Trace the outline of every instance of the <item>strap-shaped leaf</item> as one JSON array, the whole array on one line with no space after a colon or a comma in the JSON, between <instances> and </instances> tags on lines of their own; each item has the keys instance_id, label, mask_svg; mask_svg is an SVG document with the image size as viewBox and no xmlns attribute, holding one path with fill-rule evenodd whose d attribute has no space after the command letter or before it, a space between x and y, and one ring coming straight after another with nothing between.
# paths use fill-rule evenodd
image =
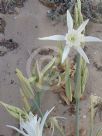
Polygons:
<instances>
[{"instance_id":1,"label":"strap-shaped leaf","mask_svg":"<svg viewBox=\"0 0 102 136\"><path fill-rule=\"evenodd\" d=\"M22 72L18 69L16 69L16 74L18 77L20 82L21 88L21 89L26 97L26 98L30 99L34 98L34 93L32 88L30 84L28 79L23 76Z\"/></svg>"},{"instance_id":2,"label":"strap-shaped leaf","mask_svg":"<svg viewBox=\"0 0 102 136\"><path fill-rule=\"evenodd\" d=\"M77 0L77 4L78 10L81 14L81 1L79 0Z\"/></svg>"},{"instance_id":3,"label":"strap-shaped leaf","mask_svg":"<svg viewBox=\"0 0 102 136\"><path fill-rule=\"evenodd\" d=\"M58 121L57 118L57 117L52 117L49 119L50 124L51 122L51 127L53 131L52 132L52 136L53 136L54 130L55 127L59 132L61 136L65 136L65 133L63 127L60 126ZM63 117L58 117L59 118L66 119Z\"/></svg>"},{"instance_id":4,"label":"strap-shaped leaf","mask_svg":"<svg viewBox=\"0 0 102 136\"><path fill-rule=\"evenodd\" d=\"M83 16L81 10L81 0L77 0L77 8L78 20L78 27L83 21Z\"/></svg>"},{"instance_id":5,"label":"strap-shaped leaf","mask_svg":"<svg viewBox=\"0 0 102 136\"><path fill-rule=\"evenodd\" d=\"M78 27L78 9L76 5L75 4L74 13L74 17L75 27Z\"/></svg>"},{"instance_id":6,"label":"strap-shaped leaf","mask_svg":"<svg viewBox=\"0 0 102 136\"><path fill-rule=\"evenodd\" d=\"M24 103L24 108L28 113L30 111L31 107L28 100L21 89L20 88L20 93L23 101Z\"/></svg>"},{"instance_id":7,"label":"strap-shaped leaf","mask_svg":"<svg viewBox=\"0 0 102 136\"><path fill-rule=\"evenodd\" d=\"M11 115L15 118L18 119L20 119L20 116L25 119L27 118L27 113L19 108L5 103L0 101L0 104L4 106L5 108L10 114Z\"/></svg>"},{"instance_id":8,"label":"strap-shaped leaf","mask_svg":"<svg viewBox=\"0 0 102 136\"><path fill-rule=\"evenodd\" d=\"M40 80L42 76L41 69L39 67L38 61L36 61L36 67L37 73L39 80Z\"/></svg>"},{"instance_id":9,"label":"strap-shaped leaf","mask_svg":"<svg viewBox=\"0 0 102 136\"><path fill-rule=\"evenodd\" d=\"M99 128L96 134L96 136L102 136L102 127L100 128Z\"/></svg>"},{"instance_id":10,"label":"strap-shaped leaf","mask_svg":"<svg viewBox=\"0 0 102 136\"><path fill-rule=\"evenodd\" d=\"M71 87L70 74L70 68L68 63L66 61L66 65L65 78L65 87L66 95L69 99L69 101L72 101L72 92Z\"/></svg>"},{"instance_id":11,"label":"strap-shaped leaf","mask_svg":"<svg viewBox=\"0 0 102 136\"><path fill-rule=\"evenodd\" d=\"M83 59L82 61L81 72L81 95L83 95L85 88L88 76L88 69L86 65L86 63Z\"/></svg>"},{"instance_id":12,"label":"strap-shaped leaf","mask_svg":"<svg viewBox=\"0 0 102 136\"><path fill-rule=\"evenodd\" d=\"M33 76L28 79L29 81L29 83L33 83L34 84L36 80L36 78L37 77Z\"/></svg>"},{"instance_id":13,"label":"strap-shaped leaf","mask_svg":"<svg viewBox=\"0 0 102 136\"><path fill-rule=\"evenodd\" d=\"M53 58L52 59L42 70L41 72L42 78L44 76L53 65L55 62L56 58L55 57Z\"/></svg>"}]
</instances>

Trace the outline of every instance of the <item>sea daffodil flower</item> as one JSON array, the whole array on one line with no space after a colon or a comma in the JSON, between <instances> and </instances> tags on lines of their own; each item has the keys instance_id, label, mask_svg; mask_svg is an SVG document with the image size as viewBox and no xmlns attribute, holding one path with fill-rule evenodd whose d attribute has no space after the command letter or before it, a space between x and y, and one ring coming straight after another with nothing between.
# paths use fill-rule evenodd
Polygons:
<instances>
[{"instance_id":1,"label":"sea daffodil flower","mask_svg":"<svg viewBox=\"0 0 102 136\"><path fill-rule=\"evenodd\" d=\"M89 63L89 60L82 47L81 46L82 43L87 42L102 42L102 40L101 40L98 38L91 36L86 36L82 33L86 26L89 21L89 19L88 19L81 24L77 30L76 31L73 27L73 20L71 15L69 11L67 9L67 21L68 33L65 34L67 35L55 35L47 37L39 38L39 40L46 40L61 41L65 41L66 43L62 56L62 62L63 64L68 55L71 47L75 47L73 48L76 49L78 53L82 56L87 63Z\"/></svg>"},{"instance_id":2,"label":"sea daffodil flower","mask_svg":"<svg viewBox=\"0 0 102 136\"><path fill-rule=\"evenodd\" d=\"M42 135L44 127L44 126L47 118L50 113L54 108L54 106L51 110L46 112L42 119L42 121L40 117L38 119L37 115L34 116L31 111L28 116L28 120L26 121L24 121L21 117L20 122L20 129L17 128L13 126L8 125L6 126L15 130L24 136L42 136L43 134Z\"/></svg>"}]
</instances>

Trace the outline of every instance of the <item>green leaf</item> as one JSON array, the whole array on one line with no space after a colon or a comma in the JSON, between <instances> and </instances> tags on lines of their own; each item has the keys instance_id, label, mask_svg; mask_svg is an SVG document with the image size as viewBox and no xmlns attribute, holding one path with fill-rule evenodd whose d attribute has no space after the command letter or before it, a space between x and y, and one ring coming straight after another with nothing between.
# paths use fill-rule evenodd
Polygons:
<instances>
[{"instance_id":1,"label":"green leaf","mask_svg":"<svg viewBox=\"0 0 102 136\"><path fill-rule=\"evenodd\" d=\"M71 87L70 74L70 70L69 65L66 61L66 65L65 78L65 87L66 95L69 99L69 101L72 101L72 92Z\"/></svg>"},{"instance_id":2,"label":"green leaf","mask_svg":"<svg viewBox=\"0 0 102 136\"><path fill-rule=\"evenodd\" d=\"M83 95L85 88L88 76L88 69L86 65L86 63L83 59L82 61L81 72L81 95Z\"/></svg>"},{"instance_id":3,"label":"green leaf","mask_svg":"<svg viewBox=\"0 0 102 136\"><path fill-rule=\"evenodd\" d=\"M59 131L60 135L65 136L67 135L65 133L63 127L60 126L56 117L52 117L49 119L50 125L51 123L51 127L54 131L54 127L55 128ZM53 134L53 133L52 132L52 134Z\"/></svg>"},{"instance_id":4,"label":"green leaf","mask_svg":"<svg viewBox=\"0 0 102 136\"><path fill-rule=\"evenodd\" d=\"M0 104L4 106L5 108L9 113L11 115L15 118L19 120L20 118L20 116L25 119L27 118L27 113L20 109L20 108L7 104L0 101Z\"/></svg>"},{"instance_id":5,"label":"green leaf","mask_svg":"<svg viewBox=\"0 0 102 136\"><path fill-rule=\"evenodd\" d=\"M77 0L78 11L81 12L81 1L79 0Z\"/></svg>"},{"instance_id":6,"label":"green leaf","mask_svg":"<svg viewBox=\"0 0 102 136\"><path fill-rule=\"evenodd\" d=\"M44 76L53 65L55 62L56 58L54 58L42 69L41 73L42 77Z\"/></svg>"},{"instance_id":7,"label":"green leaf","mask_svg":"<svg viewBox=\"0 0 102 136\"><path fill-rule=\"evenodd\" d=\"M42 92L36 92L35 99L33 100L32 107L31 106L32 111L37 111L35 112L39 111L41 103L41 100Z\"/></svg>"},{"instance_id":8,"label":"green leaf","mask_svg":"<svg viewBox=\"0 0 102 136\"><path fill-rule=\"evenodd\" d=\"M33 76L28 79L29 83L35 83L36 79L36 78L37 77Z\"/></svg>"},{"instance_id":9,"label":"green leaf","mask_svg":"<svg viewBox=\"0 0 102 136\"><path fill-rule=\"evenodd\" d=\"M76 5L75 4L74 12L74 16L75 20L74 18L75 26L78 27L78 9Z\"/></svg>"},{"instance_id":10,"label":"green leaf","mask_svg":"<svg viewBox=\"0 0 102 136\"><path fill-rule=\"evenodd\" d=\"M77 0L77 8L78 20L78 25L77 23L78 27L83 21L83 16L81 12L81 0Z\"/></svg>"},{"instance_id":11,"label":"green leaf","mask_svg":"<svg viewBox=\"0 0 102 136\"><path fill-rule=\"evenodd\" d=\"M21 89L20 88L20 93L22 97L22 99L24 103L24 108L28 113L30 111L31 107L28 101L28 100Z\"/></svg>"},{"instance_id":12,"label":"green leaf","mask_svg":"<svg viewBox=\"0 0 102 136\"><path fill-rule=\"evenodd\" d=\"M99 129L96 134L96 136L102 136L102 128L99 128Z\"/></svg>"},{"instance_id":13,"label":"green leaf","mask_svg":"<svg viewBox=\"0 0 102 136\"><path fill-rule=\"evenodd\" d=\"M23 76L22 72L18 69L16 69L16 74L18 77L20 82L21 88L21 89L26 97L26 98L31 99L35 98L34 97L34 93L32 88L30 84L28 79Z\"/></svg>"},{"instance_id":14,"label":"green leaf","mask_svg":"<svg viewBox=\"0 0 102 136\"><path fill-rule=\"evenodd\" d=\"M40 71L39 65L37 60L36 62L36 68L39 80L42 78L41 69Z\"/></svg>"}]
</instances>

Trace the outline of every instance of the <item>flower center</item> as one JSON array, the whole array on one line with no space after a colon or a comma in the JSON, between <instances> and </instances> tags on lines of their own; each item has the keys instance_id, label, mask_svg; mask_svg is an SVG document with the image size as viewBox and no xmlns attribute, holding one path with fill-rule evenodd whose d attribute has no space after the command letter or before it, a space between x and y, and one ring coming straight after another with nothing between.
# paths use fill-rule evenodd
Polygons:
<instances>
[{"instance_id":1,"label":"flower center","mask_svg":"<svg viewBox=\"0 0 102 136\"><path fill-rule=\"evenodd\" d=\"M68 38L69 41L73 43L76 41L76 36L74 35L69 35Z\"/></svg>"},{"instance_id":2,"label":"flower center","mask_svg":"<svg viewBox=\"0 0 102 136\"><path fill-rule=\"evenodd\" d=\"M73 30L72 32L68 33L67 33L65 38L66 40L66 44L68 44L68 46L72 47L73 46L78 47L76 46L80 46L80 43L83 42L83 35L79 33L76 32L78 31Z\"/></svg>"}]
</instances>

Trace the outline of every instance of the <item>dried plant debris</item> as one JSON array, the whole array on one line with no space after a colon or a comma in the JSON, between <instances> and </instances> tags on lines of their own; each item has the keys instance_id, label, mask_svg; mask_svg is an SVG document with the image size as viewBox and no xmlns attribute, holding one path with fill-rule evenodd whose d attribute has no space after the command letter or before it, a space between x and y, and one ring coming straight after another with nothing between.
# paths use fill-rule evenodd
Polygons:
<instances>
[{"instance_id":1,"label":"dried plant debris","mask_svg":"<svg viewBox=\"0 0 102 136\"><path fill-rule=\"evenodd\" d=\"M42 4L50 8L51 9L47 12L48 18L49 16L52 20L57 18L61 15L64 15L66 13L67 9L71 11L73 14L73 12L75 5L76 1L74 0L39 0ZM91 0L81 0L82 4L82 11L83 15L87 18L89 18L94 22L101 22L102 12L102 2L98 3L95 3Z\"/></svg>"},{"instance_id":2,"label":"dried plant debris","mask_svg":"<svg viewBox=\"0 0 102 136\"><path fill-rule=\"evenodd\" d=\"M97 62L93 62L93 66L97 69L96 70L101 72L102 70L102 65L97 64Z\"/></svg>"},{"instance_id":3,"label":"dried plant debris","mask_svg":"<svg viewBox=\"0 0 102 136\"><path fill-rule=\"evenodd\" d=\"M98 114L98 116L101 122L102 120L102 102L101 102L94 107L95 109L95 118Z\"/></svg>"},{"instance_id":4,"label":"dried plant debris","mask_svg":"<svg viewBox=\"0 0 102 136\"><path fill-rule=\"evenodd\" d=\"M16 13L16 9L14 8L19 7L20 8L24 6L24 2L27 0L0 0L0 13L7 14L5 13L10 14Z\"/></svg>"},{"instance_id":5,"label":"dried plant debris","mask_svg":"<svg viewBox=\"0 0 102 136\"><path fill-rule=\"evenodd\" d=\"M98 116L101 122L102 120L102 98L99 96L95 95L91 95L91 103L92 105L91 106L93 106L94 110L94 118L95 120L96 116ZM90 111L91 109L91 108L90 106Z\"/></svg>"},{"instance_id":6,"label":"dried plant debris","mask_svg":"<svg viewBox=\"0 0 102 136\"><path fill-rule=\"evenodd\" d=\"M75 126L70 126L67 131L68 131L66 134L66 136L75 136ZM79 133L80 136L87 136L87 130L84 128L80 128ZM70 133L69 134L69 132L70 132Z\"/></svg>"},{"instance_id":7,"label":"dried plant debris","mask_svg":"<svg viewBox=\"0 0 102 136\"><path fill-rule=\"evenodd\" d=\"M2 18L0 18L0 33L4 33L6 25L6 23L4 19Z\"/></svg>"},{"instance_id":8,"label":"dried plant debris","mask_svg":"<svg viewBox=\"0 0 102 136\"><path fill-rule=\"evenodd\" d=\"M46 51L45 49L40 51L39 54L42 55L49 55L53 53L55 51L52 49L48 48Z\"/></svg>"},{"instance_id":9,"label":"dried plant debris","mask_svg":"<svg viewBox=\"0 0 102 136\"><path fill-rule=\"evenodd\" d=\"M4 55L8 53L6 52L12 51L18 48L19 45L17 45L19 44L15 42L11 39L7 40L3 39L4 40L0 41L0 56L4 56Z\"/></svg>"},{"instance_id":10,"label":"dried plant debris","mask_svg":"<svg viewBox=\"0 0 102 136\"><path fill-rule=\"evenodd\" d=\"M95 99L93 104L95 113L94 115L94 119L98 114L98 116L101 122L102 120L102 98L98 96L93 96L94 98Z\"/></svg>"}]
</instances>

